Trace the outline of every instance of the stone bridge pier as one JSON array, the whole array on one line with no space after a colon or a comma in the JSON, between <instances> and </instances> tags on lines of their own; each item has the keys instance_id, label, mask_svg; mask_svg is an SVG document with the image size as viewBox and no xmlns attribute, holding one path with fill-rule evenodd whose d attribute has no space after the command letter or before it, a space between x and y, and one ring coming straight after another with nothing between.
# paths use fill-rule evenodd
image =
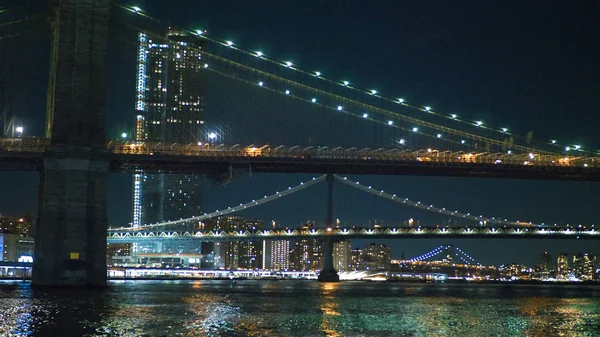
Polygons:
<instances>
[{"instance_id":1,"label":"stone bridge pier","mask_svg":"<svg viewBox=\"0 0 600 337\"><path fill-rule=\"evenodd\" d=\"M105 108L106 102L106 53L110 0L50 0L53 10L52 26L53 35L47 105L46 136L51 138L51 145L46 149L40 175L38 220L36 230L35 248L32 283L37 286L106 286L107 185L109 161L105 146L106 138Z\"/></svg>"}]
</instances>

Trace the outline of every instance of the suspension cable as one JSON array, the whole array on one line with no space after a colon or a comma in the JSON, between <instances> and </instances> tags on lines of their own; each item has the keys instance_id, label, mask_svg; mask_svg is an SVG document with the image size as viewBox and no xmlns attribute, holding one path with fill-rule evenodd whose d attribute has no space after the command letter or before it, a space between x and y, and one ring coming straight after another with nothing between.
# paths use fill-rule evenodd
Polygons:
<instances>
[{"instance_id":1,"label":"suspension cable","mask_svg":"<svg viewBox=\"0 0 600 337\"><path fill-rule=\"evenodd\" d=\"M478 216L471 215L471 213L463 213L456 211L452 212L443 208L434 207L433 205L427 205L417 202L412 201L407 198L400 198L394 195L386 193L382 190L378 190L374 189L370 186L365 186L357 182L347 179L347 177L342 177L335 175L334 177L339 181L347 185L380 197L428 211L451 216L475 221L484 222L495 224L517 226L531 226L542 227L544 226L535 224L516 221L512 221L493 218L483 217L482 215Z\"/></svg>"},{"instance_id":2,"label":"suspension cable","mask_svg":"<svg viewBox=\"0 0 600 337\"><path fill-rule=\"evenodd\" d=\"M211 213L206 213L200 216L195 216L172 221L168 221L154 224L135 227L128 227L112 228L108 230L109 232L124 231L136 231L159 227L162 227L170 225L183 224L192 221L200 221L237 212L260 205L264 204L284 196L289 195L325 180L326 175L324 175L302 183L294 187L289 187L288 189L281 192L276 192L263 198L254 200L234 207L229 207L224 210L217 210Z\"/></svg>"},{"instance_id":3,"label":"suspension cable","mask_svg":"<svg viewBox=\"0 0 600 337\"><path fill-rule=\"evenodd\" d=\"M272 79L309 92L314 92L324 97L360 107L365 110L371 111L420 126L440 131L446 133L478 141L485 142L499 146L505 146L504 140L499 140L455 129L426 121L405 115L386 109L378 107L316 88L294 81L287 79L277 75L242 64L200 49L191 46L187 46L188 49L197 50L204 56L243 70L265 77L265 79ZM154 38L162 40L168 40L157 34L125 22L119 21L117 22L127 27L144 33ZM511 148L527 152L532 152L548 154L554 153L539 149L513 144Z\"/></svg>"}]
</instances>

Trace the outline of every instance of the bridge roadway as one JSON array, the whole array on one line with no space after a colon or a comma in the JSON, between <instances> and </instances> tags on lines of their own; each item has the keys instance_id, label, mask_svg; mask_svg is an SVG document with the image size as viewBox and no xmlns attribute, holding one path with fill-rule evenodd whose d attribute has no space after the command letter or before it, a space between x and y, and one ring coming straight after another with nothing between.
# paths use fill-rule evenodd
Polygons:
<instances>
[{"instance_id":1,"label":"bridge roadway","mask_svg":"<svg viewBox=\"0 0 600 337\"><path fill-rule=\"evenodd\" d=\"M592 227L577 228L553 227L546 228L532 227L519 228L499 227L418 227L414 228L406 227L353 228L315 229L306 230L298 229L266 230L248 231L208 231L204 230L183 232L173 231L121 231L117 232L109 230L107 239L109 243L129 243L160 240L197 240L203 242L234 241L250 241L272 239L328 238L341 239L363 239L416 238L488 238L492 239L503 238L555 238L600 239L600 231Z\"/></svg>"},{"instance_id":2,"label":"bridge roadway","mask_svg":"<svg viewBox=\"0 0 600 337\"><path fill-rule=\"evenodd\" d=\"M160 143L109 142L106 146L111 172L135 172L140 169L149 172L194 173L222 173L232 170L259 172L301 173L370 174L451 176L501 178L546 179L565 180L600 181L600 157L586 156L566 156L558 154L533 153L521 154L438 151L434 149L411 150L391 149L372 149L312 147L256 146ZM48 139L0 139L0 170L39 170L46 150L50 149Z\"/></svg>"}]
</instances>

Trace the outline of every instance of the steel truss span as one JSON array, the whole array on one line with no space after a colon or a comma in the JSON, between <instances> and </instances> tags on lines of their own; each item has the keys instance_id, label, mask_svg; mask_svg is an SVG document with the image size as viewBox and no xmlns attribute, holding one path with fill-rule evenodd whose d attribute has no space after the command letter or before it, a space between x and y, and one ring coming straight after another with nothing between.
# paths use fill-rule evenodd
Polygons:
<instances>
[{"instance_id":1,"label":"steel truss span","mask_svg":"<svg viewBox=\"0 0 600 337\"><path fill-rule=\"evenodd\" d=\"M257 172L282 173L364 174L391 175L455 176L464 177L539 179L600 181L600 158L589 156L566 156L529 153L523 154L456 152L433 149L406 150L379 148L375 149L288 146L224 145L161 143L146 143L110 142L106 145L109 155L111 172L135 172L140 169L149 172L186 173L202 174L236 169ZM0 139L0 170L38 170L50 142L45 139Z\"/></svg>"},{"instance_id":2,"label":"steel truss span","mask_svg":"<svg viewBox=\"0 0 600 337\"><path fill-rule=\"evenodd\" d=\"M477 228L465 227L424 227L416 228L404 227L354 228L317 229L305 230L298 229L243 231L199 231L187 232L165 231L119 232L110 232L107 238L109 243L126 243L161 240L196 240L204 242L229 241L244 241L310 238L359 239L417 238L475 238L479 239L486 238L494 239L503 238L528 238L600 239L600 231L593 228L556 228L552 229L540 228L481 227Z\"/></svg>"}]
</instances>

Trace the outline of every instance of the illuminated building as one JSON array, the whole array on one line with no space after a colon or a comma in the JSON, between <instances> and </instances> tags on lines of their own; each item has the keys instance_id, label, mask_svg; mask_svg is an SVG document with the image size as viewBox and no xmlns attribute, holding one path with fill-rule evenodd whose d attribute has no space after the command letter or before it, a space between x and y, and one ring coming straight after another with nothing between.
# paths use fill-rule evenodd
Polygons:
<instances>
[{"instance_id":1,"label":"illuminated building","mask_svg":"<svg viewBox=\"0 0 600 337\"><path fill-rule=\"evenodd\" d=\"M372 270L386 270L390 268L391 260L391 247L383 244L378 244L372 243L364 247L362 261L363 259L363 265L365 269Z\"/></svg>"},{"instance_id":2,"label":"illuminated building","mask_svg":"<svg viewBox=\"0 0 600 337\"><path fill-rule=\"evenodd\" d=\"M322 267L322 246L319 239L298 239L294 244L291 256L292 264L292 269L299 271L307 271L320 270Z\"/></svg>"},{"instance_id":3,"label":"illuminated building","mask_svg":"<svg viewBox=\"0 0 600 337\"><path fill-rule=\"evenodd\" d=\"M351 262L351 270L364 270L362 262L363 250L362 250L357 247L357 248L353 249L352 248L350 252L351 258L350 256Z\"/></svg>"},{"instance_id":4,"label":"illuminated building","mask_svg":"<svg viewBox=\"0 0 600 337\"><path fill-rule=\"evenodd\" d=\"M33 238L22 234L0 233L0 262L32 262L34 243Z\"/></svg>"},{"instance_id":5,"label":"illuminated building","mask_svg":"<svg viewBox=\"0 0 600 337\"><path fill-rule=\"evenodd\" d=\"M286 270L290 269L290 240L264 240L263 243L263 264L262 268L268 270Z\"/></svg>"},{"instance_id":6,"label":"illuminated building","mask_svg":"<svg viewBox=\"0 0 600 337\"><path fill-rule=\"evenodd\" d=\"M0 216L0 233L23 234L27 235L32 233L31 228L35 219L31 216L24 216L18 217L4 216Z\"/></svg>"},{"instance_id":7,"label":"illuminated building","mask_svg":"<svg viewBox=\"0 0 600 337\"><path fill-rule=\"evenodd\" d=\"M568 256L566 253L562 253L558 256L557 261L557 277L563 279L567 279L569 276L569 267Z\"/></svg>"},{"instance_id":8,"label":"illuminated building","mask_svg":"<svg viewBox=\"0 0 600 337\"><path fill-rule=\"evenodd\" d=\"M307 271L320 270L322 267L322 245L320 239L308 239L303 238L295 240L291 254L291 268L298 271ZM307 221L301 230L308 230L315 227L315 223L312 221Z\"/></svg>"},{"instance_id":9,"label":"illuminated building","mask_svg":"<svg viewBox=\"0 0 600 337\"><path fill-rule=\"evenodd\" d=\"M169 29L165 39L154 40L144 33L138 34L137 79L136 83L135 128L131 142L140 146L145 142L168 142L184 144L194 144L203 139L202 133L204 122L203 110L201 53L202 39L179 30ZM133 204L132 225L136 227L142 225L195 216L200 213L202 199L201 190L202 175L178 175L146 173L139 171L133 177ZM134 244L134 251L142 252L148 250L178 252L192 252L198 243L178 243L171 247L169 242L161 245L142 247ZM178 230L194 229L194 222L186 225L177 225Z\"/></svg>"},{"instance_id":10,"label":"illuminated building","mask_svg":"<svg viewBox=\"0 0 600 337\"><path fill-rule=\"evenodd\" d=\"M498 269L502 278L506 280L527 280L531 279L532 269L526 266L518 264L507 264L505 265L501 265Z\"/></svg>"},{"instance_id":11,"label":"illuminated building","mask_svg":"<svg viewBox=\"0 0 600 337\"><path fill-rule=\"evenodd\" d=\"M347 271L352 270L351 251L351 243L346 240L342 240L334 243L333 250L333 260L334 268L338 271Z\"/></svg>"},{"instance_id":12,"label":"illuminated building","mask_svg":"<svg viewBox=\"0 0 600 337\"><path fill-rule=\"evenodd\" d=\"M239 256L237 268L244 269L263 269L263 240L259 240L257 241L239 241ZM245 220L240 230L247 231L255 231L264 229L264 225L263 221L257 220Z\"/></svg>"},{"instance_id":13,"label":"illuminated building","mask_svg":"<svg viewBox=\"0 0 600 337\"><path fill-rule=\"evenodd\" d=\"M228 242L212 242L202 243L201 252L204 257L201 263L201 268L206 269L237 269L239 264L239 242L235 241ZM239 216L225 216L212 219L206 220L200 225L200 228L210 231L236 231L243 230L244 222L244 218Z\"/></svg>"},{"instance_id":14,"label":"illuminated building","mask_svg":"<svg viewBox=\"0 0 600 337\"><path fill-rule=\"evenodd\" d=\"M579 253L574 256L573 261L573 270L576 277L583 281L590 281L595 279L595 274L596 256L591 252L586 253Z\"/></svg>"},{"instance_id":15,"label":"illuminated building","mask_svg":"<svg viewBox=\"0 0 600 337\"><path fill-rule=\"evenodd\" d=\"M543 252L541 255L541 259L539 267L540 271L546 273L552 270L552 262L551 255L547 252Z\"/></svg>"},{"instance_id":16,"label":"illuminated building","mask_svg":"<svg viewBox=\"0 0 600 337\"><path fill-rule=\"evenodd\" d=\"M107 256L108 264L113 264L114 257L130 256L131 254L131 244L129 243L123 243L121 244L108 244L107 247Z\"/></svg>"}]
</instances>

